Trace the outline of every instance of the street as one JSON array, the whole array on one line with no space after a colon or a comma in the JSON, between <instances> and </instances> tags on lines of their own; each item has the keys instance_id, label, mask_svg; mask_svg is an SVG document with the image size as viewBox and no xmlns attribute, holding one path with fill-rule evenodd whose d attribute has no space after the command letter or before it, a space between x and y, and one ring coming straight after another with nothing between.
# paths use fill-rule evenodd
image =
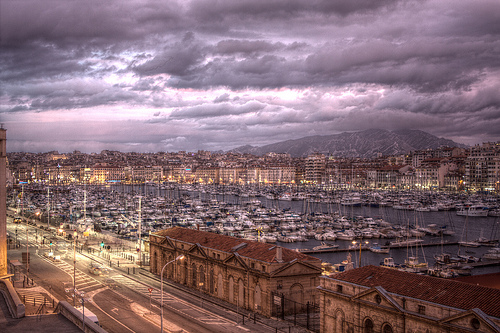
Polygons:
<instances>
[{"instance_id":1,"label":"street","mask_svg":"<svg viewBox=\"0 0 500 333\"><path fill-rule=\"evenodd\" d=\"M17 286L24 287L31 279L36 287L57 300L65 300L77 307L82 305L96 314L102 327L109 332L152 332L160 330L160 281L147 271L131 264L122 263L120 267L108 265L109 261L98 255L100 251L79 249L72 243L29 225L29 241L30 259L27 283L18 281ZM246 331L259 332L289 332L288 324L280 323L279 330L269 324L250 320L243 315L226 309L166 282L164 286L164 314L163 325L165 330L171 332L179 331L190 332L242 332ZM22 264L22 253L26 251L26 224L18 224L8 223L8 232L20 244L16 247L12 244L8 252L9 260L19 260ZM16 267L18 280L25 273L26 269L24 264ZM102 267L103 275L95 275L91 263ZM48 239L53 239L52 243L43 241L42 234ZM73 294L73 282L77 292ZM73 266L73 256L77 262Z\"/></svg>"}]
</instances>

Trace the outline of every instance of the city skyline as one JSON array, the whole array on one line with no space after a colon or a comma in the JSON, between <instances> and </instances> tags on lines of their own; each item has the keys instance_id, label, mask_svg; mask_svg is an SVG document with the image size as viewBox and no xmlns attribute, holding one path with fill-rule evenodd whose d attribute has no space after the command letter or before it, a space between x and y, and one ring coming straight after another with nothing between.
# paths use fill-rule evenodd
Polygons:
<instances>
[{"instance_id":1,"label":"city skyline","mask_svg":"<svg viewBox=\"0 0 500 333\"><path fill-rule=\"evenodd\" d=\"M77 150L87 153L109 150L145 152L169 151L228 150L248 144L257 146L314 135L326 135L377 128L390 130L417 129L467 145L500 140L500 65L496 51L500 48L499 2L490 0L470 1L346 1L193 1L189 2L121 1L23 1L5 0L0 3L0 84L0 121L7 130L7 151L43 152L56 150L62 152Z\"/></svg>"}]
</instances>

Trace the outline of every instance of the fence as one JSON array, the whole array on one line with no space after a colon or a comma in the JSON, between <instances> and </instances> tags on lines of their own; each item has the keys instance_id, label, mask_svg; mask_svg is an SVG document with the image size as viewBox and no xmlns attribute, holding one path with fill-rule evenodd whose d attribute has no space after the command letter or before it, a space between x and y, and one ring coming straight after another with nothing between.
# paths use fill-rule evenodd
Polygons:
<instances>
[{"instance_id":1,"label":"fence","mask_svg":"<svg viewBox=\"0 0 500 333\"><path fill-rule=\"evenodd\" d=\"M308 302L304 304L288 298L282 294L273 293L272 296L273 300L272 307L272 316L293 323L294 325L303 327L311 331L316 332L320 332L320 307L316 304Z\"/></svg>"}]
</instances>

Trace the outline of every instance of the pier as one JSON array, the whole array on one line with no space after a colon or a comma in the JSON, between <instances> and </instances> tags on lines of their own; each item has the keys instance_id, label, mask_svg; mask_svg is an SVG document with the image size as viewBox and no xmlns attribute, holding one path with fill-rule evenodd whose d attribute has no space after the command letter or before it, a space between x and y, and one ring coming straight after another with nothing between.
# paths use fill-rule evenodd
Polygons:
<instances>
[{"instance_id":1,"label":"pier","mask_svg":"<svg viewBox=\"0 0 500 333\"><path fill-rule=\"evenodd\" d=\"M369 247L363 246L362 245L361 250L359 247L353 248L347 248L325 249L321 249L317 250L311 249L296 249L296 251L303 253L309 254L320 253L333 253L337 252L362 251L369 250ZM388 246L382 246L382 248L399 249L409 247L424 247L447 246L458 245L458 242L432 242L430 243L423 243L416 245L410 245Z\"/></svg>"}]
</instances>

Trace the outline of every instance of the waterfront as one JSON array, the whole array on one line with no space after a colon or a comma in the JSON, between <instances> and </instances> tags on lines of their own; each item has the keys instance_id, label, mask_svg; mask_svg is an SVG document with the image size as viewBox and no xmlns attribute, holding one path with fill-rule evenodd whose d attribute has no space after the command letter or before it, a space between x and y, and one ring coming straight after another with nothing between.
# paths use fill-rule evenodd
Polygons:
<instances>
[{"instance_id":1,"label":"waterfront","mask_svg":"<svg viewBox=\"0 0 500 333\"><path fill-rule=\"evenodd\" d=\"M126 224L123 219L137 222L140 217L143 222L143 237L147 239L147 233L172 225L181 224L242 237L252 237L257 240L273 235L279 238L273 242L284 247L295 249L311 249L323 243L310 235L332 225L328 222L317 222L322 217L329 217L331 221L344 217L347 227L352 221L368 218L389 223L393 228L413 230L418 226L423 227L434 225L441 230L453 231L454 235L423 235L423 246L391 247L388 254L375 253L367 249L371 246L384 246L395 240L390 238L355 238L357 243L352 250L344 251L354 245L351 240L337 240L327 242L338 246L339 251L310 254L329 263L334 264L342 262L350 252L355 267L358 267L361 257L361 265L378 265L387 257L392 257L396 263L403 263L410 257L416 257L419 262L427 262L430 268L435 264L434 256L447 253L453 256L460 254L480 258L492 247L482 246L473 248L460 246L456 243L466 240L476 240L482 237L497 240L499 217L492 216L482 217L458 216L454 210L436 211L418 211L414 209L397 209L393 206L368 204L358 205L345 205L338 200L353 195L347 191L331 193L329 198L323 194L323 200L318 200L320 192L304 193L303 199L287 200L279 200L282 190L271 196L262 191L235 188L201 187L174 185L164 186L159 184L133 185L116 184L106 186L76 187L77 192L70 194L76 189L52 190L53 201L57 201L51 209L58 210L64 221L82 219L81 211L92 217L93 222L105 228L108 224L116 227L118 218L120 228ZM263 226L257 223L257 212L273 214L275 218L268 220L273 229L256 231ZM309 234L305 241L281 242L280 235L290 236L295 232L308 230ZM246 217L249 222L244 232L224 228L226 224L235 224L238 218L240 223ZM471 274L480 274L500 271L498 266L475 267ZM40 203L31 202L32 206L45 207L46 203L42 194L46 189L38 192ZM132 237L137 231L137 223L127 225L128 237ZM397 197L398 193L380 193L380 201L385 197ZM64 213L64 202L71 202L70 210L71 214ZM82 204L83 192L89 196L85 208ZM298 217L292 222L282 223L290 216ZM142 202L141 216L137 215L139 201ZM415 196L431 196L416 191ZM472 197L460 196L460 201L468 200ZM124 229L118 229L121 235L126 235ZM114 210L117 214L112 216L110 210ZM362 245L361 256L359 247L360 240ZM404 193L404 198L408 199L408 193ZM74 197L64 198L69 195Z\"/></svg>"}]
</instances>

